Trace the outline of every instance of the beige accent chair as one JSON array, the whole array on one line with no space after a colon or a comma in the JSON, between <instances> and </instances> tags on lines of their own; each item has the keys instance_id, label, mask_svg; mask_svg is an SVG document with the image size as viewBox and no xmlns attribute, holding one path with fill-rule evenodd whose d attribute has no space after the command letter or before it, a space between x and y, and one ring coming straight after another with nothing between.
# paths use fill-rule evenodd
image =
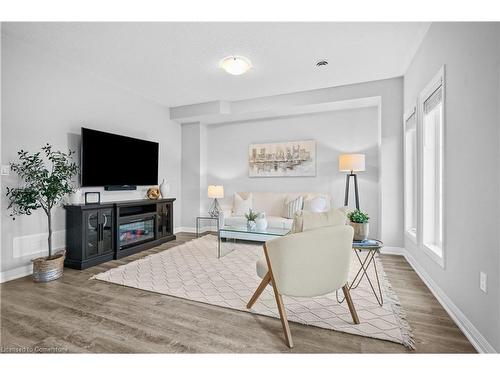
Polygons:
<instances>
[{"instance_id":1,"label":"beige accent chair","mask_svg":"<svg viewBox=\"0 0 500 375\"><path fill-rule=\"evenodd\" d=\"M272 285L284 333L287 346L293 348L293 342L282 299L282 295L301 297L312 297L326 294L342 288L354 323L359 325L359 320L349 292L347 283L352 251L353 227L346 225L335 225L322 227L307 231L295 233L269 241L264 244L264 257L257 262L257 273L263 279L246 307L250 309L268 284Z\"/></svg>"}]
</instances>

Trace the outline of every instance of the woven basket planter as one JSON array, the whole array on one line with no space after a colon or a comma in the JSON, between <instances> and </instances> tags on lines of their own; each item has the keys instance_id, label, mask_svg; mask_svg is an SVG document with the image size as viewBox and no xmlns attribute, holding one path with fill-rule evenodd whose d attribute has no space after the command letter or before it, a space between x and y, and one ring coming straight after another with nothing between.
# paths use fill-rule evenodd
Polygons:
<instances>
[{"instance_id":1,"label":"woven basket planter","mask_svg":"<svg viewBox=\"0 0 500 375\"><path fill-rule=\"evenodd\" d=\"M32 260L33 264L33 280L36 282L47 282L55 280L61 277L63 273L65 256L66 251L64 250L53 255L50 259L47 257L43 257L37 258Z\"/></svg>"}]
</instances>

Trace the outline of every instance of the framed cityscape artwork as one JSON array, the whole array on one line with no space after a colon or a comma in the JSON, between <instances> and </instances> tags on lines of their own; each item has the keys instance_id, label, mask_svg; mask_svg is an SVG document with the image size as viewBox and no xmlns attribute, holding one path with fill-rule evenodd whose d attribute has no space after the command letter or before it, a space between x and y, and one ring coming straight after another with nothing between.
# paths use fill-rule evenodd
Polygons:
<instances>
[{"instance_id":1,"label":"framed cityscape artwork","mask_svg":"<svg viewBox=\"0 0 500 375\"><path fill-rule=\"evenodd\" d=\"M316 141L310 140L299 141L276 143L250 144L249 149L249 177L305 177L316 176Z\"/></svg>"}]
</instances>

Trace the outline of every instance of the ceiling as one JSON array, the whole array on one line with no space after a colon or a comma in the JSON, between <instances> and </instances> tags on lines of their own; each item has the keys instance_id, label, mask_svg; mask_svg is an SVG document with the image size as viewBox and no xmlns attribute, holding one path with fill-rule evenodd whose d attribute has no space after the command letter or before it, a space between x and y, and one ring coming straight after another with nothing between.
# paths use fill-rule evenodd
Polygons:
<instances>
[{"instance_id":1,"label":"ceiling","mask_svg":"<svg viewBox=\"0 0 500 375\"><path fill-rule=\"evenodd\" d=\"M35 23L2 23L2 32L29 43L38 45L46 51L118 85L168 107L218 100L232 101L388 78L403 75L427 30L430 23L166 23L78 23L68 22L58 23L39 22ZM253 69L241 76L231 76L218 67L219 59L233 54L246 56L252 61ZM315 68L315 62L325 58L330 62L325 68Z\"/></svg>"}]
</instances>

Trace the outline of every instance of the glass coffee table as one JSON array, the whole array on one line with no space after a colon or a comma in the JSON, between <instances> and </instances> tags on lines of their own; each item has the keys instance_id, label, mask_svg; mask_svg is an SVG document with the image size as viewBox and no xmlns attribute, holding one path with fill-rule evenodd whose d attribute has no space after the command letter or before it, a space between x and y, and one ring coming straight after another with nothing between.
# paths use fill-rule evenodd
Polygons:
<instances>
[{"instance_id":1,"label":"glass coffee table","mask_svg":"<svg viewBox=\"0 0 500 375\"><path fill-rule=\"evenodd\" d=\"M253 230L248 229L247 226L224 226L218 230L218 245L217 258L221 258L221 239L223 238L236 241L237 240L243 240L260 242L264 242L275 238L284 236L290 232L290 229L278 228L273 228L269 227L264 230L253 229Z\"/></svg>"}]
</instances>

